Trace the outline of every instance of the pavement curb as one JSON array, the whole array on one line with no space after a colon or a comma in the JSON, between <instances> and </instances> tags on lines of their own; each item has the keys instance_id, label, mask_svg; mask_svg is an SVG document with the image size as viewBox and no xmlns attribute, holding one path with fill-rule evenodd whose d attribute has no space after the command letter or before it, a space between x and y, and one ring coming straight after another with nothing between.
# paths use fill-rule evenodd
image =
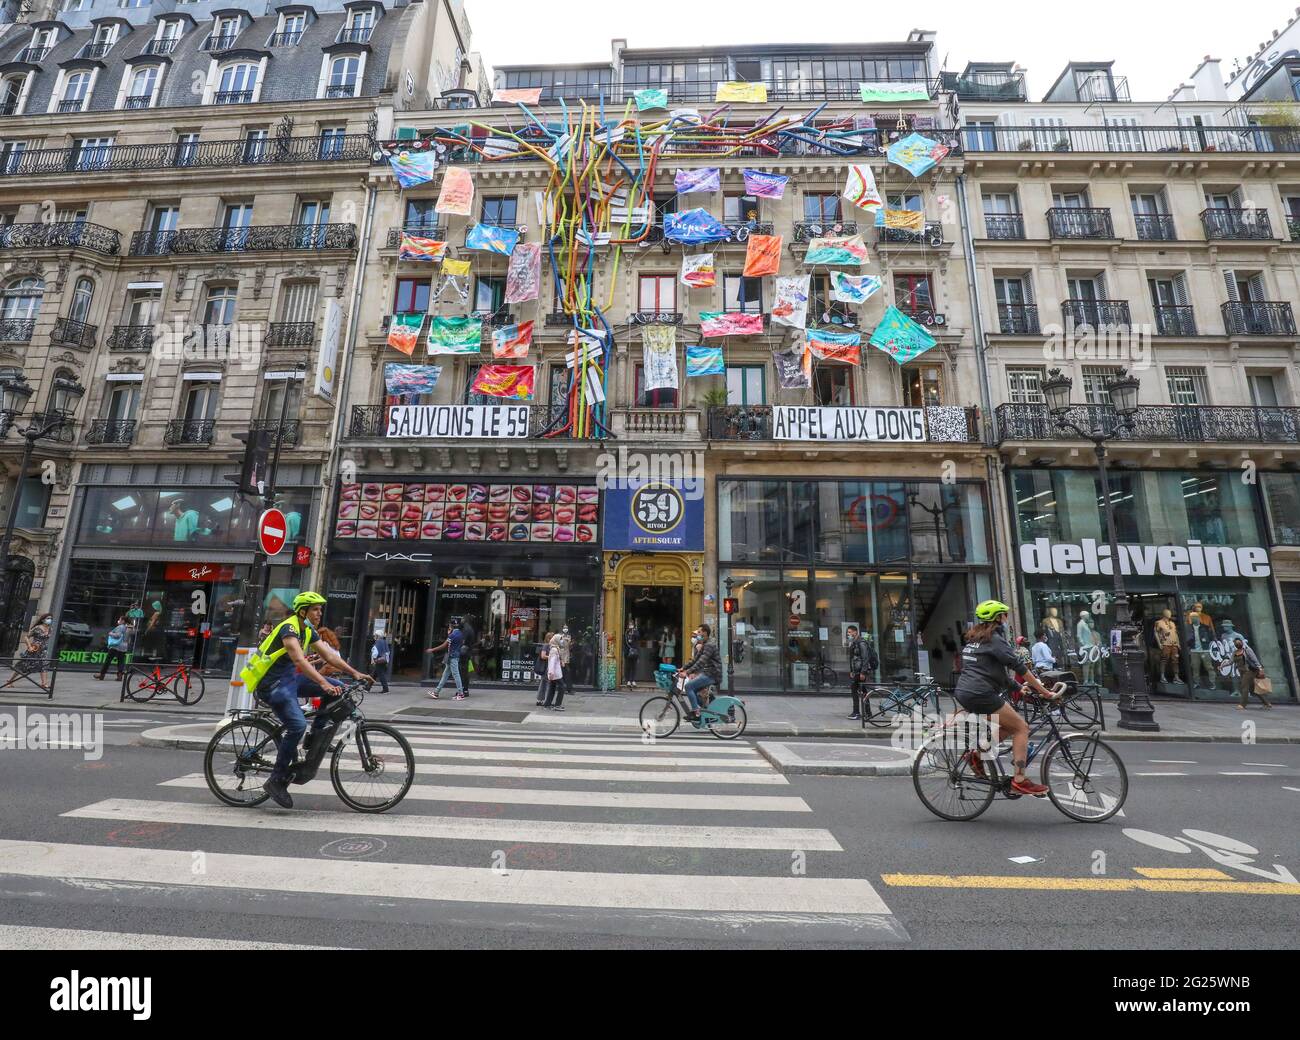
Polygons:
<instances>
[{"instance_id":1,"label":"pavement curb","mask_svg":"<svg viewBox=\"0 0 1300 1040\"><path fill-rule=\"evenodd\" d=\"M905 757L900 757L893 761L861 762L856 763L809 759L796 760L782 754L786 749L784 744L764 741L756 743L757 751L783 775L848 776L904 776L911 774L913 755L909 752ZM868 751L885 750L872 747L862 749Z\"/></svg>"}]
</instances>

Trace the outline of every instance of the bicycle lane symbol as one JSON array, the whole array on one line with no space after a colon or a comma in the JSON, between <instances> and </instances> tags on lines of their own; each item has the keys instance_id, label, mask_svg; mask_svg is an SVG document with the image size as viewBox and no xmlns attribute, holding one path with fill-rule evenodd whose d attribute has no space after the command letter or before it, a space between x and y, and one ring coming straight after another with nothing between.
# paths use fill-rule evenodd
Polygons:
<instances>
[{"instance_id":1,"label":"bicycle lane symbol","mask_svg":"<svg viewBox=\"0 0 1300 1040\"><path fill-rule=\"evenodd\" d=\"M1133 840L1161 851L1183 855L1190 854L1197 848L1219 865L1284 884L1297 884L1296 878L1288 869L1275 863L1271 871L1254 865L1254 857L1260 854L1255 847L1230 837L1192 829L1183 830L1180 837L1171 837L1139 829L1127 828L1121 833Z\"/></svg>"}]
</instances>

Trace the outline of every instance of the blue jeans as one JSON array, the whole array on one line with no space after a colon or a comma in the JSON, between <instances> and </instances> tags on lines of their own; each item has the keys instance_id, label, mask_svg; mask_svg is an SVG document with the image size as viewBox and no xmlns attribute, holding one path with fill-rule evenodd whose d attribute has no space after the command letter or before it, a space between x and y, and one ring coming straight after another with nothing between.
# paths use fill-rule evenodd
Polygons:
<instances>
[{"instance_id":1,"label":"blue jeans","mask_svg":"<svg viewBox=\"0 0 1300 1040\"><path fill-rule=\"evenodd\" d=\"M278 752L271 778L287 782L290 778L296 750L307 728L305 716L299 703L299 698L311 698L322 693L320 687L305 674L293 673L275 685L265 698L278 720L284 725L284 735L278 747ZM317 716L313 725L313 731L323 726L325 721L322 716ZM343 682L330 678L331 684L341 687Z\"/></svg>"},{"instance_id":2,"label":"blue jeans","mask_svg":"<svg viewBox=\"0 0 1300 1040\"><path fill-rule=\"evenodd\" d=\"M716 680L706 675L701 675L687 681L684 688L686 694L691 705L692 710L698 712L700 707L697 691L716 684Z\"/></svg>"},{"instance_id":3,"label":"blue jeans","mask_svg":"<svg viewBox=\"0 0 1300 1040\"><path fill-rule=\"evenodd\" d=\"M463 694L463 688L458 657L448 654L443 673L435 689L434 693L440 693L447 682L449 677L454 680L455 686L458 694Z\"/></svg>"}]
</instances>

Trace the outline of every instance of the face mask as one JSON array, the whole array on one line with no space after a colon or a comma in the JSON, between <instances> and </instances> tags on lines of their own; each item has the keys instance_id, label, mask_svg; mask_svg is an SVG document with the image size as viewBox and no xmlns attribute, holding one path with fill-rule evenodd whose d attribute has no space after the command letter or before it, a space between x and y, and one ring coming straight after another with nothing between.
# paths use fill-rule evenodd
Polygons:
<instances>
[{"instance_id":1,"label":"face mask","mask_svg":"<svg viewBox=\"0 0 1300 1040\"><path fill-rule=\"evenodd\" d=\"M565 627L562 631L563 634L568 635L569 633L569 628Z\"/></svg>"}]
</instances>

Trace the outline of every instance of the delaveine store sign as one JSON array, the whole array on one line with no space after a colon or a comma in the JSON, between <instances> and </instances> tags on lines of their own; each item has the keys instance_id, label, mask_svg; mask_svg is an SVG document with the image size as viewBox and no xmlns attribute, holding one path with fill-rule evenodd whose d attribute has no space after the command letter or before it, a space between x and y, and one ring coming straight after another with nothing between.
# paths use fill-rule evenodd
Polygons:
<instances>
[{"instance_id":1,"label":"delaveine store sign","mask_svg":"<svg viewBox=\"0 0 1300 1040\"><path fill-rule=\"evenodd\" d=\"M1240 547L1204 544L1194 539L1182 545L1119 545L1120 571L1124 576L1218 578L1268 578L1272 573L1267 549L1256 546ZM1113 576L1114 562L1110 546L1095 539L1081 539L1078 543L1054 542L1046 537L1020 545L1020 568L1025 575L1088 576Z\"/></svg>"}]
</instances>

